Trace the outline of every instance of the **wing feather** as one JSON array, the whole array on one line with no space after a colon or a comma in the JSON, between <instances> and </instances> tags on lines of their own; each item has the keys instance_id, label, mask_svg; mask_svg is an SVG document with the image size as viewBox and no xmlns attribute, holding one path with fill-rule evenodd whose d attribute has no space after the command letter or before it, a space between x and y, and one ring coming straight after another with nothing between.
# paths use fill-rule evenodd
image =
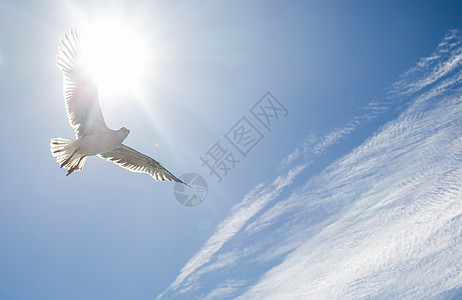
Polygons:
<instances>
[{"instance_id":1,"label":"wing feather","mask_svg":"<svg viewBox=\"0 0 462 300\"><path fill-rule=\"evenodd\" d=\"M179 179L166 169L158 162L150 157L139 152L129 147L122 144L122 145L109 152L98 154L101 158L105 159L133 172L146 173L150 175L157 181L161 180L162 181L173 181L185 183Z\"/></svg>"},{"instance_id":2,"label":"wing feather","mask_svg":"<svg viewBox=\"0 0 462 300\"><path fill-rule=\"evenodd\" d=\"M57 66L62 70L64 79L63 82L63 91L69 122L75 132L77 138L107 129L101 110L98 96L97 87L92 78L81 62L81 53L79 40L76 32L71 30L69 35L65 34L58 47L57 62Z\"/></svg>"}]
</instances>

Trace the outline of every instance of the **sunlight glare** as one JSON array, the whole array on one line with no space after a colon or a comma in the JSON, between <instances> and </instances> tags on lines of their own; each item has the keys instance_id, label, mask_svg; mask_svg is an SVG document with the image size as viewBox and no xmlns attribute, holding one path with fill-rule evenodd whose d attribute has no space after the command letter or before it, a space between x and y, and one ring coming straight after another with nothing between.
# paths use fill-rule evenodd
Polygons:
<instances>
[{"instance_id":1,"label":"sunlight glare","mask_svg":"<svg viewBox=\"0 0 462 300\"><path fill-rule=\"evenodd\" d=\"M115 20L105 20L97 23L87 24L79 34L82 47L84 63L93 76L96 83L97 83L100 94L111 97L132 95L140 92L143 87L143 83L146 79L149 64L148 59L148 50L145 41L138 30L131 29L128 25L114 19Z\"/></svg>"}]
</instances>

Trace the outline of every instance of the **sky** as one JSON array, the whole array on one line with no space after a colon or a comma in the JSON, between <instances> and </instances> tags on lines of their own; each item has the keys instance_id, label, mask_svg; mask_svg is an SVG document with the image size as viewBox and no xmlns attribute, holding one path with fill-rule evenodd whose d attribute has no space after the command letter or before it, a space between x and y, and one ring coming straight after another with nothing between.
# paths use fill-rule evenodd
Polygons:
<instances>
[{"instance_id":1,"label":"sky","mask_svg":"<svg viewBox=\"0 0 462 300\"><path fill-rule=\"evenodd\" d=\"M456 299L462 296L462 216L462 4L455 1L289 1L179 2L141 1L23 1L0 1L0 123L2 130L0 184L0 299ZM114 130L124 126L132 131L124 143L158 160L175 175L203 179L202 203L186 206L179 202L173 182L156 182L149 175L130 172L95 156L88 159L83 170L67 177L49 152L51 137L75 138L68 122L62 94L62 74L55 64L58 42L73 27L96 58L91 64L96 66L101 105L107 125Z\"/></svg>"}]
</instances>

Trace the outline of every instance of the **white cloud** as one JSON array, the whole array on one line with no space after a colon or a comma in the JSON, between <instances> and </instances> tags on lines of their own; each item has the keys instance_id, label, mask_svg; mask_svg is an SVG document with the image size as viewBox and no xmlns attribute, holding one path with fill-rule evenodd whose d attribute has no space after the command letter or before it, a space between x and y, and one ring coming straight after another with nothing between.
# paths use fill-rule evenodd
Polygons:
<instances>
[{"instance_id":1,"label":"white cloud","mask_svg":"<svg viewBox=\"0 0 462 300\"><path fill-rule=\"evenodd\" d=\"M403 74L400 80L394 84L390 90L390 94L403 95L409 95L415 93L432 84L443 77L447 75L452 71L460 66L462 61L462 54L461 47L462 38L460 30L450 30L443 39L435 51L430 57L424 58L415 67Z\"/></svg>"},{"instance_id":2,"label":"white cloud","mask_svg":"<svg viewBox=\"0 0 462 300\"><path fill-rule=\"evenodd\" d=\"M280 165L278 169L279 170L280 170L284 169L292 164L296 160L300 157L300 152L301 152L299 148L296 148L294 151L281 161Z\"/></svg>"},{"instance_id":3,"label":"white cloud","mask_svg":"<svg viewBox=\"0 0 462 300\"><path fill-rule=\"evenodd\" d=\"M317 177L310 179L303 190L271 208L273 223L284 224L281 232L291 235L294 251L281 263L266 273L258 284L253 285L241 298L246 299L355 299L367 297L386 299L397 299L434 298L462 287L459 276L462 271L462 201L462 139L460 135L462 128L462 77L456 72L452 77L441 82L422 95L395 121L389 123L378 133L348 155L331 165ZM314 215L309 211L320 205L326 209L324 217L330 222L318 231L307 232L308 218ZM291 224L281 221L281 216L273 213L290 202L291 206L288 212L295 221ZM282 233L275 247L280 246L290 247ZM267 219L263 214L259 230L266 225Z\"/></svg>"},{"instance_id":4,"label":"white cloud","mask_svg":"<svg viewBox=\"0 0 462 300\"><path fill-rule=\"evenodd\" d=\"M405 73L397 84L393 85L389 97L381 102L370 102L363 115L354 118L343 127L333 130L322 138L310 136L301 148L293 151L280 165L285 166L292 164L303 154L307 161L267 185L259 185L238 204L213 235L185 266L176 279L163 294L157 297L194 294L194 289L204 288L200 282L209 282L209 297L213 298L220 294L235 296L244 293L242 299L269 298L279 299L290 298L410 298L435 297L461 287L458 279L462 268L462 255L459 250L462 245L462 206L461 202L462 154L462 98L458 89L462 81L462 72L459 64L462 43L459 31L451 31L431 57L421 60L417 67ZM338 160L283 199L277 199L284 188L317 156L346 137L361 125L390 108L396 95L413 95L414 101L398 119L387 124L376 134L349 154ZM233 265L240 266L244 275L256 266L265 269L259 282L239 279L239 270L234 270L234 279L224 284L215 283L210 285L210 278Z\"/></svg>"},{"instance_id":5,"label":"white cloud","mask_svg":"<svg viewBox=\"0 0 462 300\"><path fill-rule=\"evenodd\" d=\"M305 166L298 166L288 171L284 176L277 177L266 189L263 185L258 185L255 189L245 196L242 202L233 207L231 214L218 228L216 232L209 239L205 244L182 269L180 273L176 279L168 289L158 296L159 299L167 292L178 290L179 294L191 289L194 282L194 276L190 277L196 271L210 261L213 255L244 226L246 222L262 209L267 203L277 197L283 188L291 183L295 176L303 170Z\"/></svg>"},{"instance_id":6,"label":"white cloud","mask_svg":"<svg viewBox=\"0 0 462 300\"><path fill-rule=\"evenodd\" d=\"M227 280L226 282L220 285L215 289L211 291L208 295L203 298L204 300L221 299L227 298L231 296L234 293L241 287L246 284L246 282L241 280Z\"/></svg>"}]
</instances>

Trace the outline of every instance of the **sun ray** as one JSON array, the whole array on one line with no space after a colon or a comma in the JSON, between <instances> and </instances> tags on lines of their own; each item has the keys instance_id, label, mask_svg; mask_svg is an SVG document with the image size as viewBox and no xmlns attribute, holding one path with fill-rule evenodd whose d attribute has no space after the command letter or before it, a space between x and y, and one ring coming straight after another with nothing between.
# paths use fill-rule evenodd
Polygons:
<instances>
[{"instance_id":1,"label":"sun ray","mask_svg":"<svg viewBox=\"0 0 462 300\"><path fill-rule=\"evenodd\" d=\"M79 33L82 45L84 63L92 74L98 86L99 92L102 98L107 97L120 99L130 95L134 95L140 92L146 79L149 75L149 54L148 45L140 30L131 27L116 17L86 24Z\"/></svg>"}]
</instances>

